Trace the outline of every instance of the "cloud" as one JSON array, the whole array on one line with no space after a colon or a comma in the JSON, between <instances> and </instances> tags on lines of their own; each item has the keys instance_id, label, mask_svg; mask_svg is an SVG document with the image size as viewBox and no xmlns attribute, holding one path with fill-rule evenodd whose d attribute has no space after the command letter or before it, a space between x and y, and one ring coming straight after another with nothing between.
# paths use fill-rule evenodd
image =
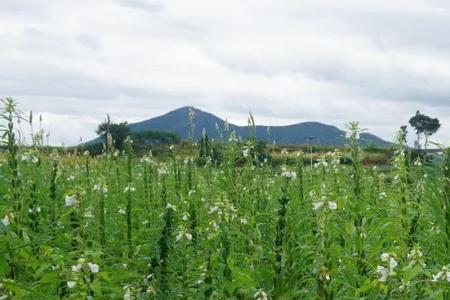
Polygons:
<instances>
[{"instance_id":1,"label":"cloud","mask_svg":"<svg viewBox=\"0 0 450 300\"><path fill-rule=\"evenodd\" d=\"M248 1L186 1L178 0L156 1L137 0L95 1L39 1L8 0L0 2L0 66L0 89L3 95L17 97L23 109L43 113L46 125L52 132L52 143L75 144L82 135L85 140L94 137L95 126L108 112L117 120L137 121L150 118L181 106L193 105L236 123L245 124L249 109L253 112L258 123L277 125L308 121L319 121L341 127L350 120L358 120L373 133L391 141L400 125L404 125L417 109L441 119L443 126L433 139L439 142L450 142L450 42L442 36L450 26L450 4L440 0L359 1L355 0L327 1L252 0Z\"/></svg>"},{"instance_id":2,"label":"cloud","mask_svg":"<svg viewBox=\"0 0 450 300\"><path fill-rule=\"evenodd\" d=\"M116 0L118 4L122 5L126 7L130 7L136 9L140 9L146 12L153 13L157 13L163 10L165 8L164 7L163 3L154 1L142 0Z\"/></svg>"}]
</instances>

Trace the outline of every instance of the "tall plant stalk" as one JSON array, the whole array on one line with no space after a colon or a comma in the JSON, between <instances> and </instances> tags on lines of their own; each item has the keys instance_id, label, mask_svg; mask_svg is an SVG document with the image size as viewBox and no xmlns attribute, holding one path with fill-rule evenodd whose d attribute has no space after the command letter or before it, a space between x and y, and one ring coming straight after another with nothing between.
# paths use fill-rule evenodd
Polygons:
<instances>
[{"instance_id":1,"label":"tall plant stalk","mask_svg":"<svg viewBox=\"0 0 450 300\"><path fill-rule=\"evenodd\" d=\"M129 136L125 141L125 149L127 157L127 182L128 182L126 194L127 203L126 208L127 237L128 255L131 258L133 251L133 246L132 223L132 193L134 190L133 184L132 169L133 150L132 145L132 141Z\"/></svg>"},{"instance_id":2,"label":"tall plant stalk","mask_svg":"<svg viewBox=\"0 0 450 300\"><path fill-rule=\"evenodd\" d=\"M360 279L359 285L360 285L367 273L367 268L365 248L365 218L363 210L365 204L362 195L362 176L363 172L362 165L362 156L359 144L359 135L363 130L359 127L359 123L355 122L350 122L347 126L349 131L350 147L352 162L352 171L351 175L353 184L353 195L351 205L351 210L353 217L353 223L356 230L356 237L352 240L354 241L353 248L357 255L357 268Z\"/></svg>"},{"instance_id":3,"label":"tall plant stalk","mask_svg":"<svg viewBox=\"0 0 450 300\"><path fill-rule=\"evenodd\" d=\"M16 132L14 123L15 119L23 119L17 109L17 102L8 96L7 98L1 100L3 106L0 118L6 122L6 125L1 125L2 138L5 142L8 155L8 163L11 174L11 178L10 185L12 198L14 205L14 215L16 226L19 234L21 231L21 218L23 206L23 199L20 194L21 179L19 175L18 158L18 146L16 138Z\"/></svg>"}]
</instances>

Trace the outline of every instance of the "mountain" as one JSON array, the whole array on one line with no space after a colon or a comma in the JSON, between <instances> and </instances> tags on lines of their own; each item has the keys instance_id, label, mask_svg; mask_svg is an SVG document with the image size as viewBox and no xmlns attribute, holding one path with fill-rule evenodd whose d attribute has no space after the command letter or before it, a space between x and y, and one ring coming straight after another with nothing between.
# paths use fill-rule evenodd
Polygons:
<instances>
[{"instance_id":1,"label":"mountain","mask_svg":"<svg viewBox=\"0 0 450 300\"><path fill-rule=\"evenodd\" d=\"M194 137L197 141L201 136L204 127L210 138L219 139L220 135L217 129L217 124L223 134L225 121L210 113L191 107L182 107L160 116L140 122L130 124L131 131L135 131L156 130L172 132L178 134L183 140L188 138L189 125L188 114L190 109L194 110L195 116L194 120L195 128L195 132ZM307 144L311 143L310 137L312 137L312 143L316 144L332 146L341 146L349 142L345 138L345 132L333 126L324 124L317 122L306 122L284 126L269 126L270 142L274 141L278 144ZM360 145L374 145L380 147L386 147L391 144L370 133L362 133L360 136ZM248 136L249 130L247 126L238 126L233 124L229 124L229 129L236 132L237 136L244 138ZM257 125L256 128L256 137L260 140L269 140L268 131L268 126Z\"/></svg>"}]
</instances>

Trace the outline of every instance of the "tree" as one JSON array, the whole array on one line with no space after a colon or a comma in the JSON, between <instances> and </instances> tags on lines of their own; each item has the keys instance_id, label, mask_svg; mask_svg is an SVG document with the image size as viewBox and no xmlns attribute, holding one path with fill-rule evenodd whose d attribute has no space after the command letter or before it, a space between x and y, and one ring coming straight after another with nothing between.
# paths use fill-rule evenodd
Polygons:
<instances>
[{"instance_id":1,"label":"tree","mask_svg":"<svg viewBox=\"0 0 450 300\"><path fill-rule=\"evenodd\" d=\"M130 133L130 129L127 122L115 123L111 123L109 116L107 114L107 120L99 124L98 128L95 132L99 135L104 139L107 152L109 150L113 143L115 148L119 150L123 150L124 142L126 138Z\"/></svg>"},{"instance_id":2,"label":"tree","mask_svg":"<svg viewBox=\"0 0 450 300\"><path fill-rule=\"evenodd\" d=\"M428 142L428 138L435 133L440 129L441 125L438 119L436 118L434 118L430 120L426 128L424 133L425 139L425 149L427 148Z\"/></svg>"},{"instance_id":3,"label":"tree","mask_svg":"<svg viewBox=\"0 0 450 300\"><path fill-rule=\"evenodd\" d=\"M438 131L441 125L437 118L432 118L422 113L418 110L414 116L409 120L410 125L416 130L417 138L416 144L417 148L421 149L421 144L420 142L422 134L425 139L425 149L427 148L428 142L429 137Z\"/></svg>"}]
</instances>

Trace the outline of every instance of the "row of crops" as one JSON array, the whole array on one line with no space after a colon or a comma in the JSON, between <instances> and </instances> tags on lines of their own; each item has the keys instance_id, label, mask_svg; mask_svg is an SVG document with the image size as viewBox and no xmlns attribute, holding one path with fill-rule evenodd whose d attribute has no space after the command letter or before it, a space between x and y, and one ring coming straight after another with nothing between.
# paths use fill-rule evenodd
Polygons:
<instances>
[{"instance_id":1,"label":"row of crops","mask_svg":"<svg viewBox=\"0 0 450 300\"><path fill-rule=\"evenodd\" d=\"M362 151L358 145L359 126L355 123L349 124L349 152L353 162L349 165L340 164L341 153L337 150L323 155L312 167L304 164L303 153L298 152L296 163L275 168L256 157L251 138L244 144L232 140L226 145L223 162L218 166L209 161L199 165L194 157L180 157L174 147L168 160L157 161L150 154L141 158L134 155L131 140L126 141L125 151L120 153L112 149L96 157L83 153L44 153L36 147L18 147L14 127L15 106L4 107L3 142L6 150L0 155L0 299L319 299L450 299L450 159L447 152L442 165L434 165L419 159L412 161L400 135L397 141L397 148L389 173L361 164ZM236 157L244 157L244 163L236 164Z\"/></svg>"}]
</instances>

